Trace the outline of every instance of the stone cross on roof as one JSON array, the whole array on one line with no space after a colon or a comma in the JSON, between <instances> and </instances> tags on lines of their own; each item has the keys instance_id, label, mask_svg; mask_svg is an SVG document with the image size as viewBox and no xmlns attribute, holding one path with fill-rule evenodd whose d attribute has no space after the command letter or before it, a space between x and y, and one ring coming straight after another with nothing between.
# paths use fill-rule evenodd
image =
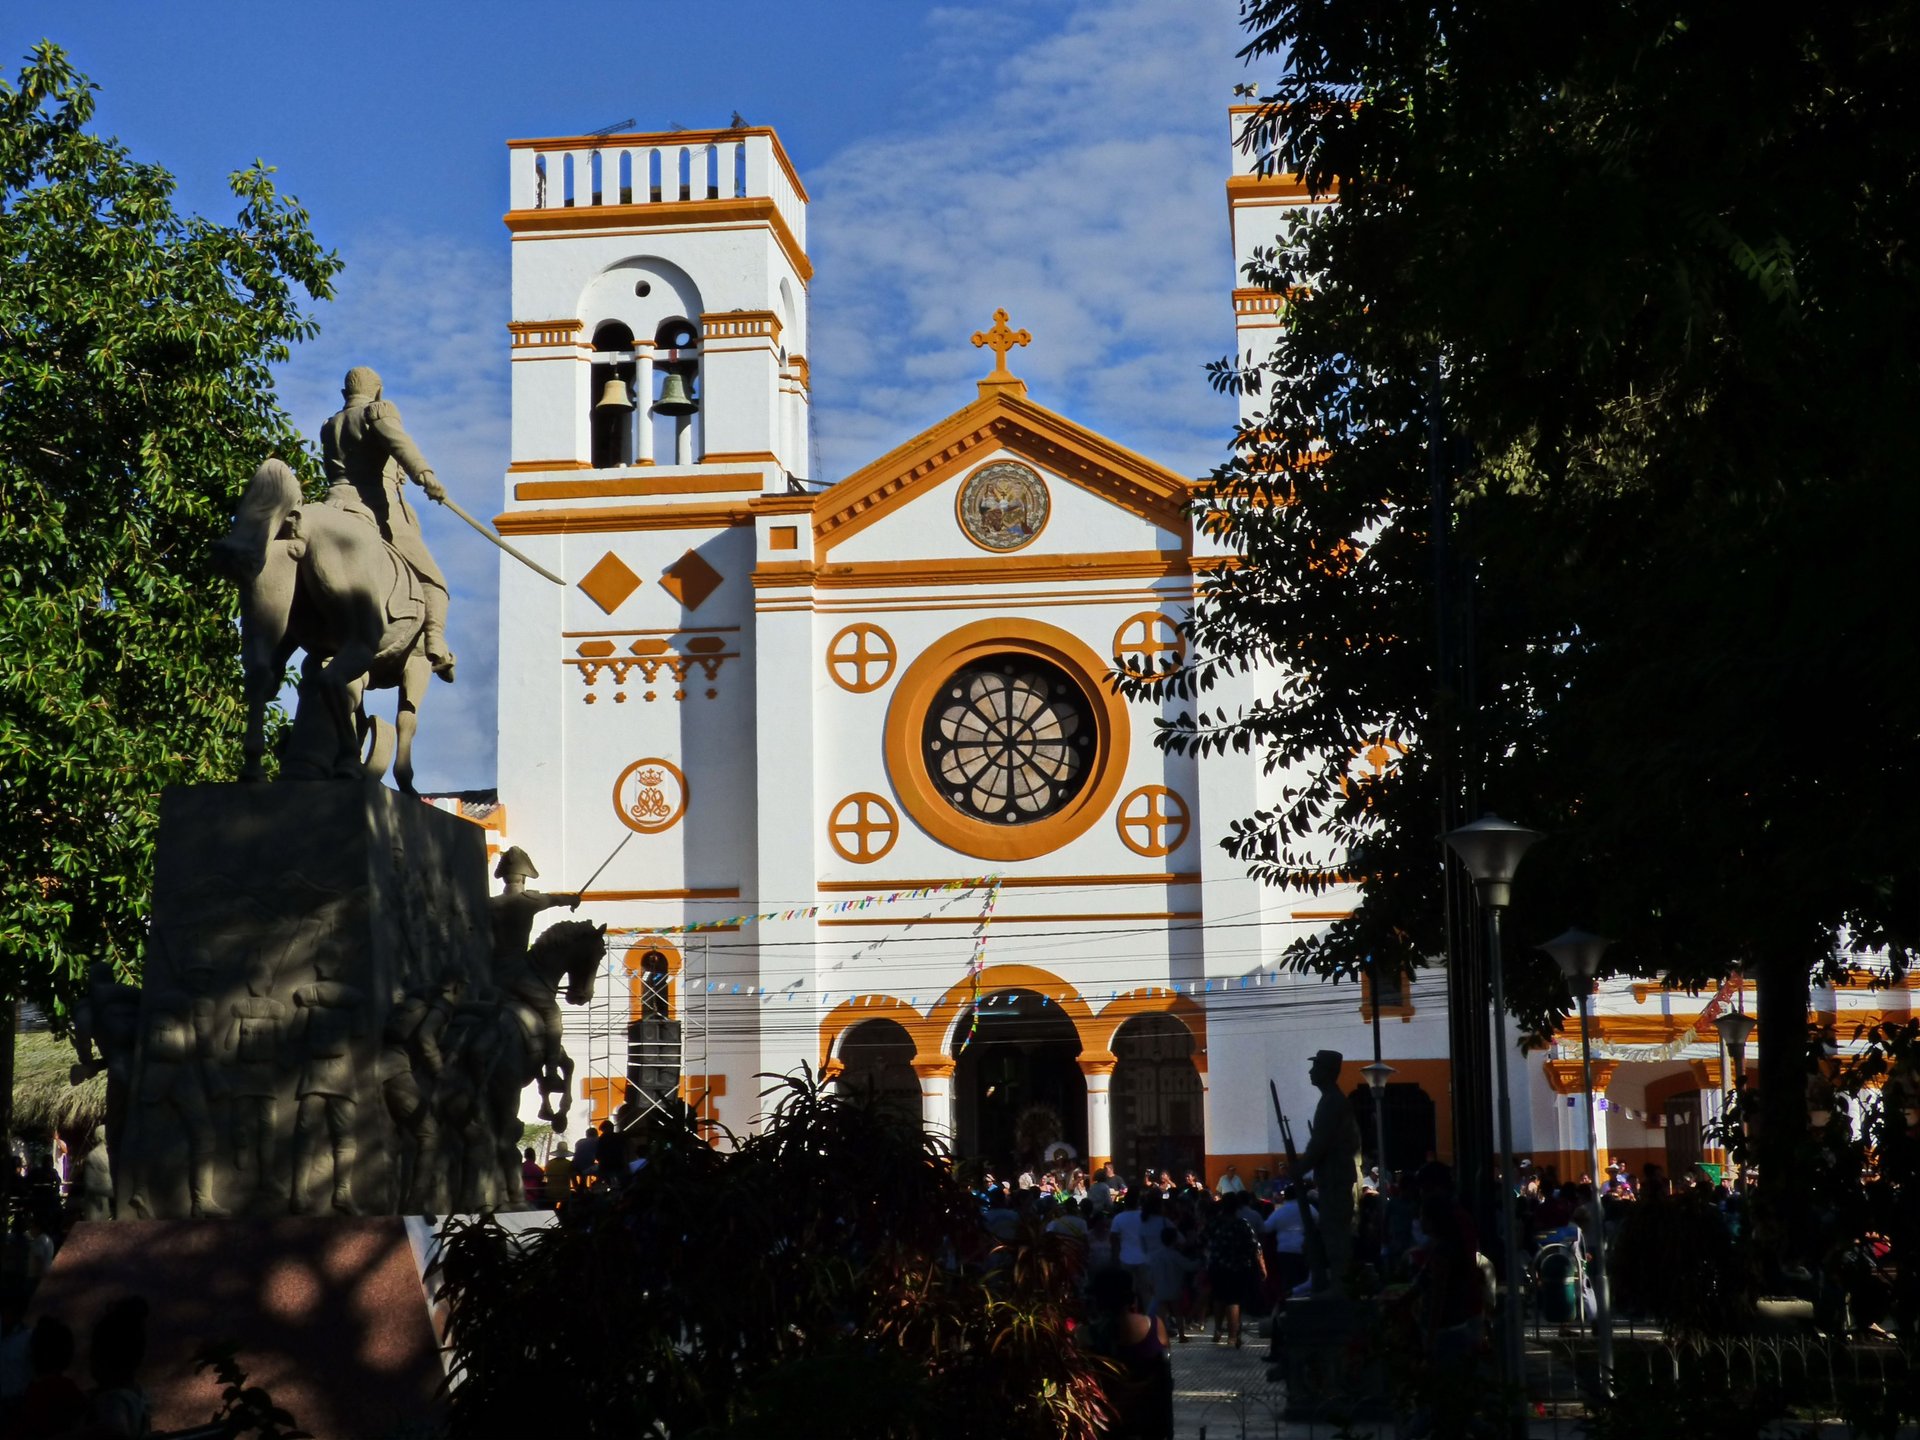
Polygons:
<instances>
[{"instance_id":1,"label":"stone cross on roof","mask_svg":"<svg viewBox=\"0 0 1920 1440\"><path fill-rule=\"evenodd\" d=\"M972 342L975 347L990 347L996 354L995 369L978 383L982 396L1001 390L1008 390L1020 396L1025 394L1025 383L1013 375L1006 365L1007 354L1015 346L1025 346L1031 343L1031 333L1025 329L1013 330L1008 325L1008 312L1003 308L995 309L993 326L988 330L974 332Z\"/></svg>"}]
</instances>

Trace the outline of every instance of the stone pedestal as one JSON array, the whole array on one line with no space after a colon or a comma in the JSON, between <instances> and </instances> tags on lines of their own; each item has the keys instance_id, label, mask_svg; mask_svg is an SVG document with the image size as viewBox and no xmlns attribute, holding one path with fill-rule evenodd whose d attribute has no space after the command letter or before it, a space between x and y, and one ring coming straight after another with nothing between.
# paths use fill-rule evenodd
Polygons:
<instances>
[{"instance_id":1,"label":"stone pedestal","mask_svg":"<svg viewBox=\"0 0 1920 1440\"><path fill-rule=\"evenodd\" d=\"M329 782L175 787L163 795L138 1042L128 1073L123 1143L113 1158L117 1215L124 1219L322 1211L391 1213L402 1205L396 1170L405 1139L390 1112L407 1108L390 1083L408 1074L407 1053L390 1042L388 1019L403 996L436 994L443 975L460 974L470 995L492 988L485 844L481 829L373 782Z\"/></svg>"},{"instance_id":2,"label":"stone pedestal","mask_svg":"<svg viewBox=\"0 0 1920 1440\"><path fill-rule=\"evenodd\" d=\"M1331 1297L1304 1297L1287 1300L1278 1311L1278 1352L1286 1386L1285 1419L1315 1421L1380 1419L1390 1414L1384 1365L1366 1349L1380 1338L1380 1318L1376 1303Z\"/></svg>"}]
</instances>

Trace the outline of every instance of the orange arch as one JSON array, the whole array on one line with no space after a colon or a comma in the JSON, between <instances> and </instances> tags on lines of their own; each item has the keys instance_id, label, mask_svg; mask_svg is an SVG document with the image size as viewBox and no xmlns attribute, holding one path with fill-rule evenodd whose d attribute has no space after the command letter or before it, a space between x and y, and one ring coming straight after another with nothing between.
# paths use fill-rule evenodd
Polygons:
<instances>
[{"instance_id":1,"label":"orange arch","mask_svg":"<svg viewBox=\"0 0 1920 1440\"><path fill-rule=\"evenodd\" d=\"M928 1044L929 1021L910 1005L890 996L871 994L854 997L840 1003L823 1019L820 1029L820 1062L823 1069L838 1060L835 1053L844 1035L859 1024L876 1019L889 1019L901 1024L914 1043L916 1060L931 1053Z\"/></svg>"},{"instance_id":2,"label":"orange arch","mask_svg":"<svg viewBox=\"0 0 1920 1440\"><path fill-rule=\"evenodd\" d=\"M982 997L1010 989L1031 990L1058 1004L1074 1026L1084 1054L1095 1048L1089 1041L1095 1027L1093 1011L1074 985L1045 970L1025 964L990 965L978 978L978 992ZM971 978L952 987L935 1004L925 1022L934 1044L921 1044L922 1054L950 1054L953 1030L976 990Z\"/></svg>"},{"instance_id":3,"label":"orange arch","mask_svg":"<svg viewBox=\"0 0 1920 1440\"><path fill-rule=\"evenodd\" d=\"M1090 1030L1082 1031L1082 1038L1089 1048L1111 1053L1119 1030L1129 1020L1141 1015L1168 1014L1179 1020L1188 1030L1195 1042L1194 1065L1203 1076L1207 1071L1207 1033L1205 1011L1196 1001L1173 990L1162 987L1145 987L1114 997L1102 1007Z\"/></svg>"}]
</instances>

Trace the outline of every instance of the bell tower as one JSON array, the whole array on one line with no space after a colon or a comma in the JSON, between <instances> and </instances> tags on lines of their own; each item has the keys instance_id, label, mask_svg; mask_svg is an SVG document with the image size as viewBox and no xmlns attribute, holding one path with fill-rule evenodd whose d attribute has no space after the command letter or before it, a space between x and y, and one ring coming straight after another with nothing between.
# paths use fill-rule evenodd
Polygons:
<instances>
[{"instance_id":1,"label":"bell tower","mask_svg":"<svg viewBox=\"0 0 1920 1440\"><path fill-rule=\"evenodd\" d=\"M509 230L512 236L513 473L672 471L690 480L715 466L764 470L767 490L784 491L788 476L809 477L806 339L806 193L772 129L746 128L509 141Z\"/></svg>"},{"instance_id":2,"label":"bell tower","mask_svg":"<svg viewBox=\"0 0 1920 1440\"><path fill-rule=\"evenodd\" d=\"M766 551L797 550L809 463L806 192L772 129L744 128L509 141L511 457L497 529L563 581L559 586L505 557L500 572L499 794L549 891L586 892L586 911L621 935L657 939L619 954L685 954L683 989L704 966L704 949L673 946L655 933L734 914L758 886L756 568ZM577 1096L599 1115L633 1082L657 1096L675 1073L717 1095L729 1072L747 1098L760 1062L750 1039L649 1056L639 1080L587 1030L584 1013L568 1010L569 1046L600 1088ZM690 991L634 1003L634 1024L676 1024Z\"/></svg>"}]
</instances>

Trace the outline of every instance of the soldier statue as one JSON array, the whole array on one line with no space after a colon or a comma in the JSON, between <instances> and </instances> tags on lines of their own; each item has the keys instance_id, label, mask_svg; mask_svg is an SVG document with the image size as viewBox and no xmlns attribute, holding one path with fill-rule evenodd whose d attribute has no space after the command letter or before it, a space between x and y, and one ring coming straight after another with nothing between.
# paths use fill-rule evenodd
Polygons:
<instances>
[{"instance_id":1,"label":"soldier statue","mask_svg":"<svg viewBox=\"0 0 1920 1440\"><path fill-rule=\"evenodd\" d=\"M283 1037L291 1011L289 1005L273 996L274 967L265 955L254 955L246 965L247 994L234 999L229 1005L229 1025L223 1048L230 1060L224 1077L230 1102L236 1170L253 1169L254 1194L281 1201L276 1091Z\"/></svg>"},{"instance_id":2,"label":"soldier statue","mask_svg":"<svg viewBox=\"0 0 1920 1440\"><path fill-rule=\"evenodd\" d=\"M446 1065L440 1042L464 993L465 977L455 966L443 969L435 986L409 992L396 989L383 1032L382 1049L377 1069L383 1096L399 1142L394 1185L396 1209L403 1213L445 1210L445 1175L441 1173L436 1104L437 1085Z\"/></svg>"},{"instance_id":3,"label":"soldier statue","mask_svg":"<svg viewBox=\"0 0 1920 1440\"><path fill-rule=\"evenodd\" d=\"M530 1010L539 1022L541 1041L537 1062L543 1071L558 1074L562 1063L562 1015L552 987L544 984L527 967L526 960L534 917L548 909L564 906L577 911L582 897L576 894L547 894L525 888L527 880L539 876L525 850L513 845L500 857L494 876L503 882L503 891L489 900L495 976L509 998Z\"/></svg>"},{"instance_id":4,"label":"soldier statue","mask_svg":"<svg viewBox=\"0 0 1920 1440\"><path fill-rule=\"evenodd\" d=\"M1308 1220L1314 1295L1342 1295L1352 1253L1355 1218L1361 1182L1360 1170L1361 1132L1350 1099L1339 1091L1338 1082L1344 1056L1339 1052L1321 1049L1311 1058L1309 1079L1321 1095L1314 1114L1309 1141L1294 1175L1299 1179L1310 1173L1315 1183L1317 1202Z\"/></svg>"},{"instance_id":5,"label":"soldier statue","mask_svg":"<svg viewBox=\"0 0 1920 1440\"><path fill-rule=\"evenodd\" d=\"M297 1213L309 1213L315 1208L308 1189L322 1126L328 1132L333 1209L344 1214L358 1214L350 1188L356 1153L357 1088L352 1043L361 1028L362 993L340 981L341 960L323 951L314 957L315 982L295 990L294 1001L300 1012L304 1060L297 1087L298 1105L295 1140L293 1207Z\"/></svg>"},{"instance_id":6,"label":"soldier statue","mask_svg":"<svg viewBox=\"0 0 1920 1440\"><path fill-rule=\"evenodd\" d=\"M123 1143L134 1060L139 1041L141 989L115 981L114 967L107 961L95 961L88 966L88 991L75 1011L73 1043L78 1062L70 1069L71 1084L78 1085L105 1069L107 1077L104 1145L116 1159L124 1159Z\"/></svg>"},{"instance_id":7,"label":"soldier statue","mask_svg":"<svg viewBox=\"0 0 1920 1440\"><path fill-rule=\"evenodd\" d=\"M321 443L325 474L331 485L326 504L368 517L423 583L425 611L424 647L435 674L451 683L456 663L446 638L448 585L426 546L416 517L404 494L404 478L410 475L434 501L445 500L446 490L403 426L397 407L381 398L382 380L372 368L358 365L347 372L343 387L344 407L322 424Z\"/></svg>"},{"instance_id":8,"label":"soldier statue","mask_svg":"<svg viewBox=\"0 0 1920 1440\"><path fill-rule=\"evenodd\" d=\"M217 1156L205 1060L213 1051L214 1002L206 994L213 967L202 957L189 961L183 973L188 989L147 994L142 1049L141 1091L143 1136L162 1134L161 1112L170 1109L184 1132L189 1163L190 1211L193 1218L223 1218L229 1213L215 1200L213 1183ZM127 1205L135 1216L145 1217L151 1210L136 1173ZM151 1137L142 1146L142 1168L152 1165Z\"/></svg>"}]
</instances>

